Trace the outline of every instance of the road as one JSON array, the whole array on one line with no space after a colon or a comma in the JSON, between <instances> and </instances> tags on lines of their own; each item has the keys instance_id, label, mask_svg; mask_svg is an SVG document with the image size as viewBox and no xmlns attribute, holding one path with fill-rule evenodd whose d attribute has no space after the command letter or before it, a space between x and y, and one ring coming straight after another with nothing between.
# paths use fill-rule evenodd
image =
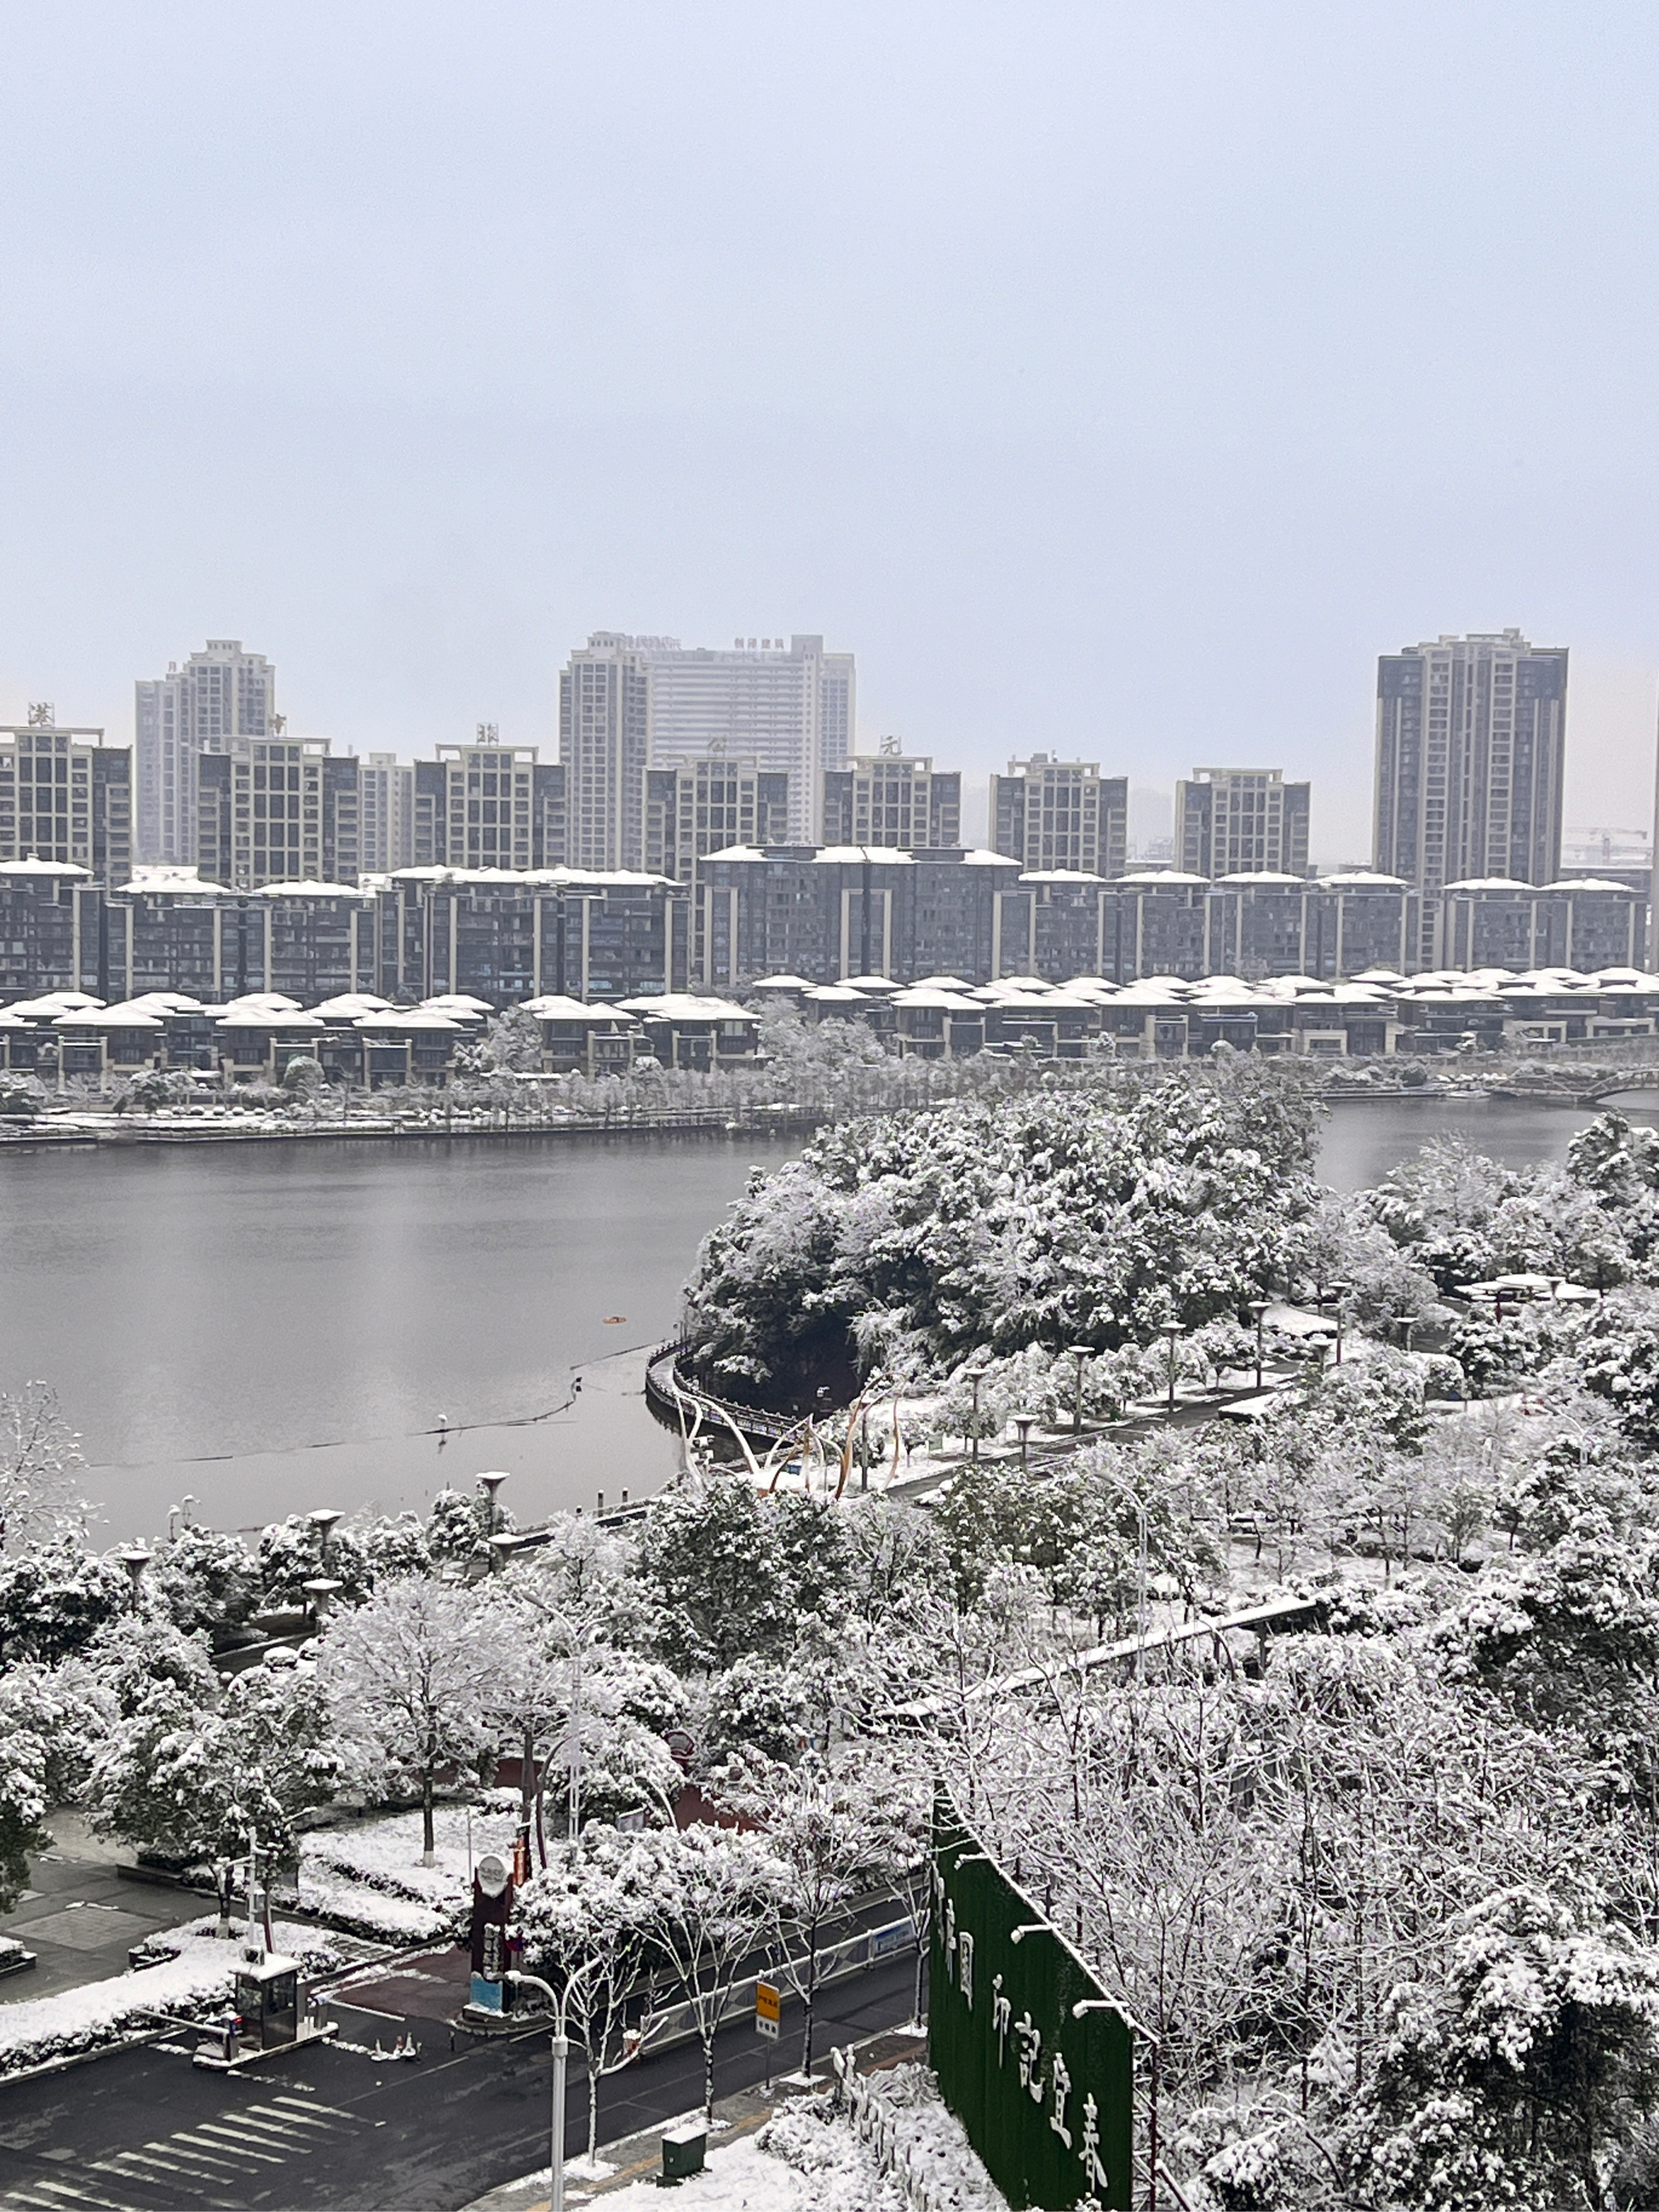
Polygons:
<instances>
[{"instance_id":1,"label":"road","mask_svg":"<svg viewBox=\"0 0 1659 2212\"><path fill-rule=\"evenodd\" d=\"M447 2212L547 2161L550 2068L545 2029L508 2041L449 2047L448 2030L434 2018L408 2020L425 2053L415 2063L385 2063L321 2042L236 2077L193 2067L186 2057L149 2046L0 2089L0 2209L21 2212L179 2212L207 2206L261 2207L267 2212L307 2212L326 2206L364 2212ZM702 2051L692 2044L647 2058L604 2084L599 2136L610 2142L701 2103ZM909 2016L915 1959L902 1956L820 1993L817 2050L875 2033ZM716 2089L723 2096L798 2058L799 2008L786 2003L780 2044L763 2045L746 2021L727 2027L720 2039ZM580 2064L572 2063L568 2154L586 2148L586 2091ZM388 2042L398 2028L379 2023Z\"/></svg>"}]
</instances>

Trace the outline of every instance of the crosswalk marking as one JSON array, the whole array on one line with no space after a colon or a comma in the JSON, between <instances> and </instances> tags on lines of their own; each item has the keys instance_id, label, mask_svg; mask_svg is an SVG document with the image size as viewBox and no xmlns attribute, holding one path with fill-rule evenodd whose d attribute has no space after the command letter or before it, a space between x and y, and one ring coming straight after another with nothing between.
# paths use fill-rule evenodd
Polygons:
<instances>
[{"instance_id":1,"label":"crosswalk marking","mask_svg":"<svg viewBox=\"0 0 1659 2212\"><path fill-rule=\"evenodd\" d=\"M304 2113L321 2113L354 2124L360 2124L361 2114L315 2100L302 2100L288 2095L276 2095L271 2101L277 2106L294 2108Z\"/></svg>"},{"instance_id":2,"label":"crosswalk marking","mask_svg":"<svg viewBox=\"0 0 1659 2212\"><path fill-rule=\"evenodd\" d=\"M283 2110L273 2105L245 2107L243 2118L264 2119L270 2124L321 2131L323 2135L332 2136L341 2133L340 2124L333 2120L318 2116L309 2111Z\"/></svg>"},{"instance_id":3,"label":"crosswalk marking","mask_svg":"<svg viewBox=\"0 0 1659 2212\"><path fill-rule=\"evenodd\" d=\"M256 2150L236 2131L225 2129L210 2123L198 2123L189 2135L180 2134L171 2140L204 2147L209 2152L220 2152L221 2142L228 2142L242 2155L268 2164L281 2165L286 2162L281 2155L268 2150ZM204 2146L202 2140L208 2137Z\"/></svg>"},{"instance_id":4,"label":"crosswalk marking","mask_svg":"<svg viewBox=\"0 0 1659 2212\"><path fill-rule=\"evenodd\" d=\"M288 2148L308 2152L317 2147L317 2137L307 2135L297 2127L291 2119L270 2119L249 2112L239 2115L239 2124L244 2130L252 2130L254 2142L274 2140Z\"/></svg>"},{"instance_id":5,"label":"crosswalk marking","mask_svg":"<svg viewBox=\"0 0 1659 2212\"><path fill-rule=\"evenodd\" d=\"M41 2190L51 2192L52 2199L68 2198L71 2203L88 2204L106 2208L106 2212L122 2212L122 2208L113 2205L109 2198L95 2196L70 2184L43 2179L34 2185Z\"/></svg>"},{"instance_id":6,"label":"crosswalk marking","mask_svg":"<svg viewBox=\"0 0 1659 2212\"><path fill-rule=\"evenodd\" d=\"M228 2208L241 2200L233 2191L252 2164L279 2167L329 2148L364 2128L362 2112L323 2103L309 2095L268 2093L263 2102L240 2109L228 2103L218 2114L139 2146L115 2150L70 2168L71 2178L45 2177L0 2191L0 2212L126 2212L126 2208L104 2191L113 2186L158 2197L171 2191L180 2203Z\"/></svg>"},{"instance_id":7,"label":"crosswalk marking","mask_svg":"<svg viewBox=\"0 0 1659 2212\"><path fill-rule=\"evenodd\" d=\"M213 2144L201 2144L192 2134L181 2133L155 2145L155 2149L170 2152L173 2157L207 2168L214 2179L222 2173L237 2172L236 2161L227 2154L222 2147Z\"/></svg>"}]
</instances>

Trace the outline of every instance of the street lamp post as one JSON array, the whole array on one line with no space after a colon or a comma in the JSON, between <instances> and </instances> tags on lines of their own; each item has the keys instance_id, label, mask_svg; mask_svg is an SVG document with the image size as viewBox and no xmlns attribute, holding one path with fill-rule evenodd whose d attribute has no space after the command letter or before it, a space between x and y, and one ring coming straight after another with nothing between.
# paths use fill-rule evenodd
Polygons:
<instances>
[{"instance_id":1,"label":"street lamp post","mask_svg":"<svg viewBox=\"0 0 1659 2212\"><path fill-rule=\"evenodd\" d=\"M564 2212L564 2142L566 2123L566 2078L569 2047L564 2003L552 1986L538 1976L510 1968L504 1978L515 1985L531 1985L541 1990L550 2001L556 2024L551 2039L552 2063L552 2092L550 2145L550 2200L549 2212Z\"/></svg>"},{"instance_id":2,"label":"street lamp post","mask_svg":"<svg viewBox=\"0 0 1659 2212\"><path fill-rule=\"evenodd\" d=\"M1332 1296L1335 1332L1334 1364L1338 1368L1342 1364L1343 1349L1343 1302L1347 1286L1340 1283L1332 1285Z\"/></svg>"},{"instance_id":3,"label":"street lamp post","mask_svg":"<svg viewBox=\"0 0 1659 2212\"><path fill-rule=\"evenodd\" d=\"M982 1357L975 1359L969 1370L969 1378L972 1398L972 1413L973 1432L970 1443L970 1458L976 1462L980 1455L980 1394L984 1378L987 1362Z\"/></svg>"},{"instance_id":4,"label":"street lamp post","mask_svg":"<svg viewBox=\"0 0 1659 2212\"><path fill-rule=\"evenodd\" d=\"M318 1632L321 1633L326 1626L332 1600L343 1585L338 1578L327 1577L308 1578L302 1585L303 1591L310 1600Z\"/></svg>"},{"instance_id":5,"label":"street lamp post","mask_svg":"<svg viewBox=\"0 0 1659 2212\"><path fill-rule=\"evenodd\" d=\"M139 1543L120 1553L120 1561L131 1579L131 1609L136 1613L138 1607L140 1585L143 1573L153 1555L148 1548Z\"/></svg>"},{"instance_id":6,"label":"street lamp post","mask_svg":"<svg viewBox=\"0 0 1659 2212\"><path fill-rule=\"evenodd\" d=\"M1162 1324L1161 1332L1165 1337L1168 1346L1168 1373L1167 1412L1172 1415L1176 1407L1176 1348L1177 1340L1182 1333L1182 1325L1177 1322L1173 1321Z\"/></svg>"},{"instance_id":7,"label":"street lamp post","mask_svg":"<svg viewBox=\"0 0 1659 2212\"><path fill-rule=\"evenodd\" d=\"M1029 1436L1036 1418L1028 1413L1015 1416L1015 1425L1018 1431L1020 1449L1022 1471L1028 1469L1028 1451Z\"/></svg>"},{"instance_id":8,"label":"street lamp post","mask_svg":"<svg viewBox=\"0 0 1659 2212\"><path fill-rule=\"evenodd\" d=\"M1255 1330L1255 1389L1259 1395L1263 1385L1264 1346L1264 1321L1269 1301L1259 1297L1249 1301L1249 1310L1254 1316Z\"/></svg>"},{"instance_id":9,"label":"street lamp post","mask_svg":"<svg viewBox=\"0 0 1659 2212\"><path fill-rule=\"evenodd\" d=\"M1401 1347L1408 1354L1412 1348L1412 1334L1416 1323L1416 1316L1403 1312L1395 1316L1395 1321L1401 1331Z\"/></svg>"},{"instance_id":10,"label":"street lamp post","mask_svg":"<svg viewBox=\"0 0 1659 2212\"><path fill-rule=\"evenodd\" d=\"M331 1540L335 1525L344 1516L340 1511L333 1509L316 1509L306 1516L318 1531L319 1542L319 1564L326 1572Z\"/></svg>"},{"instance_id":11,"label":"street lamp post","mask_svg":"<svg viewBox=\"0 0 1659 2212\"><path fill-rule=\"evenodd\" d=\"M1083 1430L1085 1376L1086 1362L1092 1355L1093 1346L1086 1345L1075 1344L1069 1348L1077 1364L1076 1385L1073 1425L1074 1433L1080 1436Z\"/></svg>"}]
</instances>

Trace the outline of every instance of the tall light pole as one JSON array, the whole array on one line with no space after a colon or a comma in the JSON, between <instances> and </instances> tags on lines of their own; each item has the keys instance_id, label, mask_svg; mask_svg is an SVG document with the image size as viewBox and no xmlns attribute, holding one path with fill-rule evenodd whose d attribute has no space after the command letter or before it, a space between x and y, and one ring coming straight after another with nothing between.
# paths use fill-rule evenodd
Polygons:
<instances>
[{"instance_id":1,"label":"tall light pole","mask_svg":"<svg viewBox=\"0 0 1659 2212\"><path fill-rule=\"evenodd\" d=\"M970 1458L976 1462L980 1455L980 1393L984 1378L987 1363L982 1357L976 1359L969 1371L972 1396L973 1433L970 1443Z\"/></svg>"},{"instance_id":2,"label":"tall light pole","mask_svg":"<svg viewBox=\"0 0 1659 2212\"><path fill-rule=\"evenodd\" d=\"M1343 1299L1348 1286L1340 1283L1332 1285L1335 1332L1334 1364L1339 1367L1342 1364L1343 1346Z\"/></svg>"},{"instance_id":3,"label":"tall light pole","mask_svg":"<svg viewBox=\"0 0 1659 2212\"><path fill-rule=\"evenodd\" d=\"M1093 1353L1093 1346L1074 1343L1069 1349L1077 1364L1073 1431L1080 1437L1083 1428L1085 1380L1085 1364Z\"/></svg>"},{"instance_id":4,"label":"tall light pole","mask_svg":"<svg viewBox=\"0 0 1659 2212\"><path fill-rule=\"evenodd\" d=\"M1182 1326L1179 1322L1171 1321L1162 1325L1161 1332L1165 1337L1168 1346L1168 1373L1167 1412L1172 1415L1176 1407L1176 1346L1182 1332Z\"/></svg>"},{"instance_id":5,"label":"tall light pole","mask_svg":"<svg viewBox=\"0 0 1659 2212\"><path fill-rule=\"evenodd\" d=\"M544 1994L553 2008L556 2025L551 2041L552 2062L552 2092L550 2143L550 2200L549 2212L564 2212L564 2142L566 2128L566 2082L568 2051L565 2004L553 1987L539 1976L509 1969L504 1978L512 1984L534 1986Z\"/></svg>"},{"instance_id":6,"label":"tall light pole","mask_svg":"<svg viewBox=\"0 0 1659 2212\"><path fill-rule=\"evenodd\" d=\"M1262 1298L1249 1300L1249 1309L1254 1317L1255 1328L1255 1389L1258 1394L1261 1391L1263 1381L1264 1346L1264 1321L1269 1301Z\"/></svg>"}]
</instances>

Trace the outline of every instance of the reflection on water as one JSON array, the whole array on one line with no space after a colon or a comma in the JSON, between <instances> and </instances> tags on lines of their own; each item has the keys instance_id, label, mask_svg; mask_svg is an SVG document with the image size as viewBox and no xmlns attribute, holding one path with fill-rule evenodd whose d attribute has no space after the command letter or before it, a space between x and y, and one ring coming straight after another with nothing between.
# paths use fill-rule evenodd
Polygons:
<instances>
[{"instance_id":1,"label":"reflection on water","mask_svg":"<svg viewBox=\"0 0 1659 2212\"><path fill-rule=\"evenodd\" d=\"M681 1287L701 1240L744 1187L749 1166L789 1158L793 1145L699 1137L317 1147L281 1145L8 1155L0 1163L0 1380L50 1379L85 1442L88 1493L104 1504L100 1540L158 1531L188 1492L198 1519L244 1528L316 1504L421 1508L438 1487L498 1468L513 1476L505 1496L521 1517L658 1488L675 1466L675 1441L653 1422L641 1399L645 1350L674 1332ZM1321 1174L1344 1190L1375 1182L1432 1135L1449 1131L1515 1164L1559 1158L1590 1113L1501 1100L1397 1098L1336 1104L1322 1129ZM1659 1119L1659 1097L1620 1102L1639 1119Z\"/></svg>"}]
</instances>

